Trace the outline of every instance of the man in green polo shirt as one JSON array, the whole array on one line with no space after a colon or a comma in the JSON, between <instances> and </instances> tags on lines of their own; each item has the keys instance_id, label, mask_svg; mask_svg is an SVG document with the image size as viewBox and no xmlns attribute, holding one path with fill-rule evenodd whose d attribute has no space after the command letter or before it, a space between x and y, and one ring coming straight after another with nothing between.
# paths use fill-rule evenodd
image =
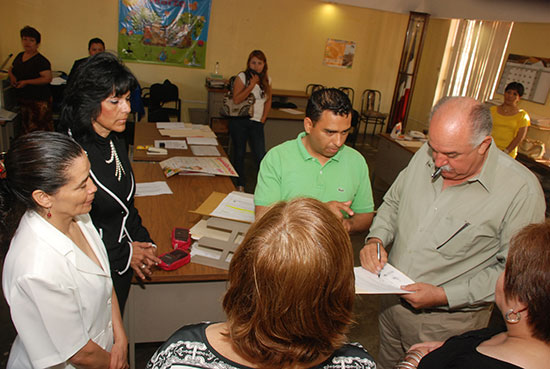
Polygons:
<instances>
[{"instance_id":1,"label":"man in green polo shirt","mask_svg":"<svg viewBox=\"0 0 550 369\"><path fill-rule=\"evenodd\" d=\"M364 158L360 153L344 144L351 127L351 115L352 107L348 97L338 89L331 88L319 90L313 93L308 101L304 123L305 132L300 133L296 139L288 141L275 147L268 152L261 163L254 199L256 207L256 217L261 216L267 207L273 203L299 197L312 197L324 202L343 222L345 228L350 232L362 232L368 230L372 222L374 206L367 164Z\"/></svg>"}]
</instances>

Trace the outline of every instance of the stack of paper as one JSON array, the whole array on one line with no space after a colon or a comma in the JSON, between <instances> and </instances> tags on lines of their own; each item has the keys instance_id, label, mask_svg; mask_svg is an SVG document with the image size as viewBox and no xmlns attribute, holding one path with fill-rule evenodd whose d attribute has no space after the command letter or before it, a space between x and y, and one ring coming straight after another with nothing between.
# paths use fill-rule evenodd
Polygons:
<instances>
[{"instance_id":1,"label":"stack of paper","mask_svg":"<svg viewBox=\"0 0 550 369\"><path fill-rule=\"evenodd\" d=\"M187 157L177 156L164 160L159 163L166 177L170 177L181 172L195 172L227 176L232 176L237 177L238 175L227 157Z\"/></svg>"},{"instance_id":2,"label":"stack of paper","mask_svg":"<svg viewBox=\"0 0 550 369\"><path fill-rule=\"evenodd\" d=\"M175 137L207 137L214 138L217 136L215 134L208 125L194 124L178 122L160 122L156 124L159 132L162 136Z\"/></svg>"}]
</instances>

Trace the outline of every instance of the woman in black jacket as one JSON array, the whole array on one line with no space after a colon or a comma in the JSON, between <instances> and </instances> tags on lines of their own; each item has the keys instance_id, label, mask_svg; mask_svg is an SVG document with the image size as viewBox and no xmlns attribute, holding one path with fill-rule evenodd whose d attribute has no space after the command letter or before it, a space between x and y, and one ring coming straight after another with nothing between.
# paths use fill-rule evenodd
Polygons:
<instances>
[{"instance_id":1,"label":"woman in black jacket","mask_svg":"<svg viewBox=\"0 0 550 369\"><path fill-rule=\"evenodd\" d=\"M152 275L152 266L161 261L155 256L156 248L134 205L134 197L136 185L124 142L115 134L125 131L127 117L130 112L130 92L136 88L138 82L133 75L120 61L116 56L108 53L101 53L92 57L80 67L75 76L66 87L58 129L72 136L85 150L91 164L90 175L98 188L90 215L107 249L113 281L122 313L128 296L131 280L134 272L142 279Z\"/></svg>"}]
</instances>

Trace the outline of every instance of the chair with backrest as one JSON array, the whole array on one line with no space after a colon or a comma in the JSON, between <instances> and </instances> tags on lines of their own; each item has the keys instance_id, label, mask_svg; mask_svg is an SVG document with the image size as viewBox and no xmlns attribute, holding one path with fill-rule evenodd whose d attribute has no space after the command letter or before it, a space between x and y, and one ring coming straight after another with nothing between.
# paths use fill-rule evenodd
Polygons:
<instances>
[{"instance_id":1,"label":"chair with backrest","mask_svg":"<svg viewBox=\"0 0 550 369\"><path fill-rule=\"evenodd\" d=\"M380 105L381 95L380 91L371 89L367 89L363 91L361 100L360 123L365 122L364 135L365 137L369 123L374 125L372 135L374 135L376 130L376 126L379 125L381 126L380 132L382 132L385 120L388 115L387 113L380 113Z\"/></svg>"},{"instance_id":2,"label":"chair with backrest","mask_svg":"<svg viewBox=\"0 0 550 369\"><path fill-rule=\"evenodd\" d=\"M177 117L177 121L181 121L181 100L179 97L179 92L178 87L167 79L162 83L156 83L147 88L142 89L144 92L143 99L148 109L148 122L168 121L171 116ZM166 106L173 103L173 107Z\"/></svg>"},{"instance_id":3,"label":"chair with backrest","mask_svg":"<svg viewBox=\"0 0 550 369\"><path fill-rule=\"evenodd\" d=\"M359 112L352 108L351 128L345 143L351 144L354 148L356 143L356 142L359 131ZM354 99L354 89L350 87L339 87L338 89L345 93L349 99L353 107Z\"/></svg>"},{"instance_id":4,"label":"chair with backrest","mask_svg":"<svg viewBox=\"0 0 550 369\"><path fill-rule=\"evenodd\" d=\"M314 92L316 91L324 88L324 86L319 84L308 84L306 87L306 94L310 95Z\"/></svg>"}]
</instances>

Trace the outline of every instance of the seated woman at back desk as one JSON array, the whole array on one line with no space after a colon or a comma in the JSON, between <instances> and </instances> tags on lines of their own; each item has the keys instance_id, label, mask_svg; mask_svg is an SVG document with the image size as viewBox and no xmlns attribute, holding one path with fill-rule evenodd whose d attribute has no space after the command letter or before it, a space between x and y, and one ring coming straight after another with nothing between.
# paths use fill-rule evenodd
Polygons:
<instances>
[{"instance_id":1,"label":"seated woman at back desk","mask_svg":"<svg viewBox=\"0 0 550 369\"><path fill-rule=\"evenodd\" d=\"M407 354L405 360L399 363L395 368L414 368L425 369L436 368L440 369L449 368L498 368L515 369L520 368L537 369L548 368L550 364L550 321L549 317L550 305L550 219L544 223L530 225L523 229L512 239L505 270L497 281L495 295L496 304L504 316L506 331L502 332L491 328L468 332L450 339L445 342L429 342L413 345Z\"/></svg>"},{"instance_id":2,"label":"seated woman at back desk","mask_svg":"<svg viewBox=\"0 0 550 369\"><path fill-rule=\"evenodd\" d=\"M352 322L352 310L355 294L354 287L353 258L350 240L340 221L317 199L296 199L286 203L277 203L253 224L232 259L229 271L229 287L223 301L223 306L228 318L227 322L214 324L204 323L186 326L177 331L157 351L147 365L147 369L164 369L177 367L200 368L376 368L373 358L358 344L344 344L349 326Z\"/></svg>"}]
</instances>

